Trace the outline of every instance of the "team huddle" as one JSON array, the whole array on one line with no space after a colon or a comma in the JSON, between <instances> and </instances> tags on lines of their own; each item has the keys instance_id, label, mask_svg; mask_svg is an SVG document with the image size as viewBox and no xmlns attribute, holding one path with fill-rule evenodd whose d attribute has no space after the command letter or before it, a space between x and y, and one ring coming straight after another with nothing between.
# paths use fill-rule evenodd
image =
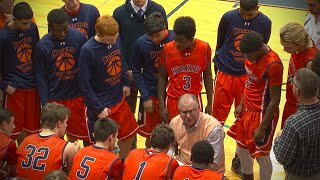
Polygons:
<instances>
[{"instance_id":1,"label":"team huddle","mask_svg":"<svg viewBox=\"0 0 320 180\"><path fill-rule=\"evenodd\" d=\"M280 28L280 42L286 52L291 54L286 85L286 102L282 115L281 130L273 141L279 117L279 107L284 66L279 56L268 44L270 38L272 21L259 10L258 0L240 0L240 7L225 13L219 22L216 49L213 57L209 43L195 38L196 28L195 20L189 16L181 16L174 21L173 30L168 30L168 22L164 8L153 0L129 0L114 10L113 15L101 15L95 6L74 0L62 0L65 4L59 9L53 9L47 14L48 32L40 39L36 21L33 17L33 10L27 2L21 2L14 5L14 1L0 0L0 67L1 75L0 86L3 93L3 106L0 110L0 178L39 179L112 179L116 180L163 179L187 180L196 179L226 179L224 140L226 134L233 138L237 143L231 168L241 179L254 180L253 169L254 158L259 163L259 179L270 180L273 170L270 154L272 146L277 160L285 167L286 179L320 179L320 106L319 99L320 53L319 49L320 35L308 23L320 15L320 0L306 0L310 12L306 21L307 28L295 22L288 23ZM235 121L226 133L223 128L233 103L235 108ZM145 137L145 148L137 149L136 134ZM135 116L138 90L140 95L137 120ZM201 95L204 86L207 104L203 105ZM85 147L81 148L77 140L82 140Z\"/></svg>"}]
</instances>

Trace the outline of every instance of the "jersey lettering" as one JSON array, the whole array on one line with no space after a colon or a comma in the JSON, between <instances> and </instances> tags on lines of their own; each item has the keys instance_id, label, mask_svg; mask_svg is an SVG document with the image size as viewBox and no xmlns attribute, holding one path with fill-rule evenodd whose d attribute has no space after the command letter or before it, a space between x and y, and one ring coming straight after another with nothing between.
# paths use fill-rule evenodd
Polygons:
<instances>
[{"instance_id":1,"label":"jersey lettering","mask_svg":"<svg viewBox=\"0 0 320 180\"><path fill-rule=\"evenodd\" d=\"M38 162L42 160L46 160L47 159L49 155L49 151L50 151L48 147L41 147L37 149L37 147L33 145L29 144L25 148L27 152L28 150L27 156L26 154L27 160L23 160L20 165L24 168L28 168L32 167L32 169L40 171L45 171L46 165L46 163L40 163Z\"/></svg>"},{"instance_id":2,"label":"jersey lettering","mask_svg":"<svg viewBox=\"0 0 320 180\"><path fill-rule=\"evenodd\" d=\"M97 159L89 156L85 156L82 161L80 165L80 167L85 171L81 172L81 170L77 170L76 174L77 178L82 179L86 179L90 171L90 167L87 163L86 165L87 161L92 162L93 162Z\"/></svg>"}]
</instances>

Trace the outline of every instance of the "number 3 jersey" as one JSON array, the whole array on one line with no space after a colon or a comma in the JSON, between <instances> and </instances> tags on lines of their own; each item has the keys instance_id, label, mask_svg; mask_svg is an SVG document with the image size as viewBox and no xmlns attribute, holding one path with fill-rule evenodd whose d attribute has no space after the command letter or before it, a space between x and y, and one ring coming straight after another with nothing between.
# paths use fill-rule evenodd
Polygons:
<instances>
[{"instance_id":1,"label":"number 3 jersey","mask_svg":"<svg viewBox=\"0 0 320 180\"><path fill-rule=\"evenodd\" d=\"M146 149L135 149L130 152L124 163L124 167L123 180L133 180L131 179L140 180L157 180L172 179L174 172L179 165L177 161L173 158L162 152L157 152L152 150Z\"/></svg>"},{"instance_id":2,"label":"number 3 jersey","mask_svg":"<svg viewBox=\"0 0 320 180\"><path fill-rule=\"evenodd\" d=\"M63 166L63 154L66 146L68 142L54 135L46 136L41 136L38 134L34 134L25 138L17 150L18 161L17 162L17 170L16 168L18 178L29 179L41 179L49 172L53 170L61 170Z\"/></svg>"},{"instance_id":3,"label":"number 3 jersey","mask_svg":"<svg viewBox=\"0 0 320 180\"><path fill-rule=\"evenodd\" d=\"M73 159L73 163L72 168L69 175L69 180L86 179L101 180L110 179L117 180L121 180L123 167L121 159L118 156L104 148L98 147L94 145L92 146L86 147L79 150L75 155Z\"/></svg>"},{"instance_id":4,"label":"number 3 jersey","mask_svg":"<svg viewBox=\"0 0 320 180\"><path fill-rule=\"evenodd\" d=\"M211 63L211 49L208 43L202 41L194 38L194 45L192 48L185 50L178 50L174 41L164 45L164 50L160 58L160 63L165 66L168 76L168 80L167 95L171 97L178 98L185 93L200 94L202 89L202 75L203 71L207 68L207 63Z\"/></svg>"}]
</instances>

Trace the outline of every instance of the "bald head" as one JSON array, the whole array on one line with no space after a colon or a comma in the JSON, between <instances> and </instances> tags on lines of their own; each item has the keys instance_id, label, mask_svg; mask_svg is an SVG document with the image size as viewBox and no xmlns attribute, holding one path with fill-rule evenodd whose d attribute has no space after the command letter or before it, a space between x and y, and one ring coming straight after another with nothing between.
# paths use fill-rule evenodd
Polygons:
<instances>
[{"instance_id":1,"label":"bald head","mask_svg":"<svg viewBox=\"0 0 320 180\"><path fill-rule=\"evenodd\" d=\"M195 95L191 94L183 94L185 95L180 96L178 103L178 109L180 109L182 104L189 104L187 103L191 102L195 103L198 108L198 101Z\"/></svg>"},{"instance_id":2,"label":"bald head","mask_svg":"<svg viewBox=\"0 0 320 180\"><path fill-rule=\"evenodd\" d=\"M295 72L294 82L292 82L296 85L300 92L300 94L303 98L310 99L311 99L317 96L318 95L319 87L320 83L318 75L314 72L306 68L301 68Z\"/></svg>"}]
</instances>

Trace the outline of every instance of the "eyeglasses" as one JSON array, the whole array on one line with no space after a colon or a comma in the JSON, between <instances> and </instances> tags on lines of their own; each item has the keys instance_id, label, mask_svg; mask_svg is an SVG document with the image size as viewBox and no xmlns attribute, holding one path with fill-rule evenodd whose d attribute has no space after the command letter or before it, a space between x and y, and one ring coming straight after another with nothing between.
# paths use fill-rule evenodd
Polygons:
<instances>
[{"instance_id":1,"label":"eyeglasses","mask_svg":"<svg viewBox=\"0 0 320 180\"><path fill-rule=\"evenodd\" d=\"M189 112L189 115L191 115L195 113L198 108L196 107L190 110L184 111L180 111L180 115L186 116Z\"/></svg>"}]
</instances>

